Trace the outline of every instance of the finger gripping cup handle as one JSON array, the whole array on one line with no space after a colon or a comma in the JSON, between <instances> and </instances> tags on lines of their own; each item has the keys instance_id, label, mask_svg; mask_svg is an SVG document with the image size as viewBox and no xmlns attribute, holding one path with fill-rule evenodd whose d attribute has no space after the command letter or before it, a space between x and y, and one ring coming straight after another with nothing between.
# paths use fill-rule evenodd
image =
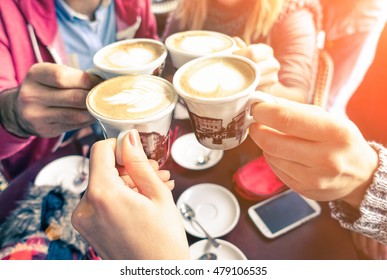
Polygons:
<instances>
[{"instance_id":1,"label":"finger gripping cup handle","mask_svg":"<svg viewBox=\"0 0 387 280\"><path fill-rule=\"evenodd\" d=\"M118 136L117 137L116 151L115 152L116 160L117 164L123 166L122 148L122 143L125 136L131 130L126 130L121 132L120 132Z\"/></svg>"},{"instance_id":2,"label":"finger gripping cup handle","mask_svg":"<svg viewBox=\"0 0 387 280\"><path fill-rule=\"evenodd\" d=\"M247 126L255 122L254 118L253 117L253 109L255 104L264 102L267 103L276 103L275 97L269 94L260 91L256 91L251 94L251 95L248 101L248 103L246 109L246 120Z\"/></svg>"},{"instance_id":3,"label":"finger gripping cup handle","mask_svg":"<svg viewBox=\"0 0 387 280\"><path fill-rule=\"evenodd\" d=\"M115 76L115 75L107 73L95 67L93 67L86 70L87 73L90 73L99 77L104 80L110 79L111 78Z\"/></svg>"}]
</instances>

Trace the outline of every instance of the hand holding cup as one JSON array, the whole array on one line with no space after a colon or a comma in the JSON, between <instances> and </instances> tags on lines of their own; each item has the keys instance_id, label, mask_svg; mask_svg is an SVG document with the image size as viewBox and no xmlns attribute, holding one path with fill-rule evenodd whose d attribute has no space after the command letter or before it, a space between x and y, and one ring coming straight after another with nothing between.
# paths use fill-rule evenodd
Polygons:
<instances>
[{"instance_id":1,"label":"hand holding cup","mask_svg":"<svg viewBox=\"0 0 387 280\"><path fill-rule=\"evenodd\" d=\"M92 75L71 67L50 63L37 63L30 68L24 81L18 88L7 90L7 93L1 96L3 105L0 110L0 117L2 120L2 125L10 132L21 137L37 136L47 138L56 137L67 131L86 127L94 121L86 109L85 102L86 96L89 90L102 80Z\"/></svg>"},{"instance_id":2,"label":"hand holding cup","mask_svg":"<svg viewBox=\"0 0 387 280\"><path fill-rule=\"evenodd\" d=\"M233 37L238 47L233 54L243 56L252 60L256 65L260 72L261 77L259 82L258 89L266 91L273 85L279 82L278 73L280 69L280 64L274 56L274 52L271 46L262 43L256 44L247 45L244 41L237 37Z\"/></svg>"}]
</instances>

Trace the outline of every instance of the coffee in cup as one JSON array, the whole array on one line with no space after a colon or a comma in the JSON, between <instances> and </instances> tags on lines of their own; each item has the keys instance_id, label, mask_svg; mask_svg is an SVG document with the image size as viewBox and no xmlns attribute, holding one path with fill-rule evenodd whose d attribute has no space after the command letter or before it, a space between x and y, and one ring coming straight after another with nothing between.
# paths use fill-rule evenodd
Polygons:
<instances>
[{"instance_id":1,"label":"coffee in cup","mask_svg":"<svg viewBox=\"0 0 387 280\"><path fill-rule=\"evenodd\" d=\"M122 76L121 78L117 78L107 83L100 84L97 89L93 90L88 99L88 103L92 110L98 114L110 119L123 120L136 120L145 118L154 115L163 110L172 104L175 96L169 85L163 80L140 76L128 77Z\"/></svg>"},{"instance_id":2,"label":"coffee in cup","mask_svg":"<svg viewBox=\"0 0 387 280\"><path fill-rule=\"evenodd\" d=\"M121 146L120 141L129 130L134 128L138 130L145 152L150 159L154 159L161 165L165 162L169 155L170 144L169 133L173 110L177 101L177 95L171 83L164 79L156 76L148 75L138 75L134 76L126 75L107 80L94 87L89 93L87 97L86 103L88 111L97 119L104 133L106 138L118 138L117 151L117 162L122 165Z\"/></svg>"},{"instance_id":3,"label":"coffee in cup","mask_svg":"<svg viewBox=\"0 0 387 280\"><path fill-rule=\"evenodd\" d=\"M185 31L172 34L166 39L165 44L170 54L173 66L177 69L187 62L195 58L196 58L208 55L219 54L231 54L236 48L236 44L233 38L222 33L210 31L198 30L192 30L188 31Z\"/></svg>"},{"instance_id":4,"label":"coffee in cup","mask_svg":"<svg viewBox=\"0 0 387 280\"><path fill-rule=\"evenodd\" d=\"M255 91L260 79L260 74L254 63L250 60L241 56L231 55L215 55L195 59L187 63L177 70L173 79L173 84L179 96L183 99L187 107L192 126L197 139L200 143L208 148L225 150L233 148L242 143L246 138L248 134L248 127L254 121L251 112L254 104L258 102L272 102L273 98L270 95Z\"/></svg>"},{"instance_id":5,"label":"coffee in cup","mask_svg":"<svg viewBox=\"0 0 387 280\"><path fill-rule=\"evenodd\" d=\"M181 75L179 80L179 84L185 93L190 96L200 98L221 98L237 94L251 86L256 80L256 71L251 65L235 57L214 57L209 59L201 60L187 68Z\"/></svg>"},{"instance_id":6,"label":"coffee in cup","mask_svg":"<svg viewBox=\"0 0 387 280\"><path fill-rule=\"evenodd\" d=\"M167 54L167 50L163 43L153 39L140 38L136 39L129 39L113 43L99 50L93 58L93 61L95 68L89 70L90 72L98 75L105 79L111 78L120 75L129 75L152 74L157 76L161 76L164 66Z\"/></svg>"}]
</instances>

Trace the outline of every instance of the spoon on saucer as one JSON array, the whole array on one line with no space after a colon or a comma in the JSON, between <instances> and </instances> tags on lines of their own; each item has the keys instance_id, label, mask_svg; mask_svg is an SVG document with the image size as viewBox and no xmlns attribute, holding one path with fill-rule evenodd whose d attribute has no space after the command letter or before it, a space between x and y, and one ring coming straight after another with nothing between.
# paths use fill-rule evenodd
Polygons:
<instances>
[{"instance_id":1,"label":"spoon on saucer","mask_svg":"<svg viewBox=\"0 0 387 280\"><path fill-rule=\"evenodd\" d=\"M210 150L208 153L202 154L198 156L196 161L196 165L203 165L207 163L211 158L211 154L215 151L214 150Z\"/></svg>"},{"instance_id":2,"label":"spoon on saucer","mask_svg":"<svg viewBox=\"0 0 387 280\"><path fill-rule=\"evenodd\" d=\"M215 260L217 259L217 255L213 253L209 252L207 252L205 253L197 259L200 260Z\"/></svg>"},{"instance_id":3,"label":"spoon on saucer","mask_svg":"<svg viewBox=\"0 0 387 280\"><path fill-rule=\"evenodd\" d=\"M179 209L184 218L185 219L190 222L193 222L197 224L206 236L213 246L217 248L218 247L221 245L211 236L209 234L195 218L195 213L193 209L187 204L186 203L182 203L179 207Z\"/></svg>"},{"instance_id":4,"label":"spoon on saucer","mask_svg":"<svg viewBox=\"0 0 387 280\"><path fill-rule=\"evenodd\" d=\"M85 163L88 151L89 151L90 146L86 144L82 146L82 155L81 170L80 174L75 178L73 182L74 186L78 186L82 184L87 178L87 173L85 170Z\"/></svg>"}]
</instances>

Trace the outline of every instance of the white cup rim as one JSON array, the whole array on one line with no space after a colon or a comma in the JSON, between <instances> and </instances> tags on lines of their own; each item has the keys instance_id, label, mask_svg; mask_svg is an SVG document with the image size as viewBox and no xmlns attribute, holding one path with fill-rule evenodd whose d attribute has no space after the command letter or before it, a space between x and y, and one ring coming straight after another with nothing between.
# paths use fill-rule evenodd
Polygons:
<instances>
[{"instance_id":1,"label":"white cup rim","mask_svg":"<svg viewBox=\"0 0 387 280\"><path fill-rule=\"evenodd\" d=\"M184 97L182 98L194 101L194 102L207 104L208 103L215 103L230 102L243 96L247 95L258 86L260 79L260 73L257 67L253 61L247 58L237 55L225 55L218 54L214 55L210 55L194 59L188 62L179 68L176 72L173 78L173 84L179 96ZM248 64L253 70L256 76L253 82L246 88L238 93L229 96L223 97L215 97L217 98L195 96L194 97L185 92L181 87L180 80L181 75L190 67L196 63L205 60L211 59L214 58L230 58L240 60Z\"/></svg>"},{"instance_id":2,"label":"white cup rim","mask_svg":"<svg viewBox=\"0 0 387 280\"><path fill-rule=\"evenodd\" d=\"M232 44L229 48L216 52L218 54L224 52L226 52L232 49L236 48L236 43L234 39L230 36L226 34L220 32L205 30L189 30L187 31L183 31L171 34L171 35L166 38L165 43L166 48L171 52L178 53L185 56L190 57L195 57L204 56L202 55L204 54L191 52L183 51L173 47L173 44L169 43L174 39L182 34L193 33L201 32L199 33L210 34L215 35L220 37L224 37L230 40Z\"/></svg>"},{"instance_id":3,"label":"white cup rim","mask_svg":"<svg viewBox=\"0 0 387 280\"><path fill-rule=\"evenodd\" d=\"M134 39L128 39L115 42L103 47L97 51L93 58L93 62L94 66L102 70L107 72L121 74L127 72L139 72L144 70L153 68L157 66L163 62L167 58L168 51L166 47L162 42L155 39L145 38L136 38ZM108 50L122 44L129 43L135 43L137 42L148 42L157 44L163 48L163 53L156 59L150 62L139 67L132 67L118 68L110 67L99 65L99 61L102 54Z\"/></svg>"},{"instance_id":4,"label":"white cup rim","mask_svg":"<svg viewBox=\"0 0 387 280\"><path fill-rule=\"evenodd\" d=\"M154 121L163 117L167 115L172 112L176 105L178 100L178 95L174 87L170 82L163 78L157 76L151 75L137 75L135 76L127 75L125 76L120 76L109 79L104 81L95 87L96 88L101 84L109 81L115 79L119 79L125 77L147 77L152 79L156 79L168 85L174 93L174 98L171 104L165 108L158 112L146 117L135 119L116 119L107 117L100 114L93 109L89 105L89 97L94 88L88 93L86 101L86 105L89 112L91 114L97 119L101 121L109 123L130 124L140 124Z\"/></svg>"}]
</instances>

